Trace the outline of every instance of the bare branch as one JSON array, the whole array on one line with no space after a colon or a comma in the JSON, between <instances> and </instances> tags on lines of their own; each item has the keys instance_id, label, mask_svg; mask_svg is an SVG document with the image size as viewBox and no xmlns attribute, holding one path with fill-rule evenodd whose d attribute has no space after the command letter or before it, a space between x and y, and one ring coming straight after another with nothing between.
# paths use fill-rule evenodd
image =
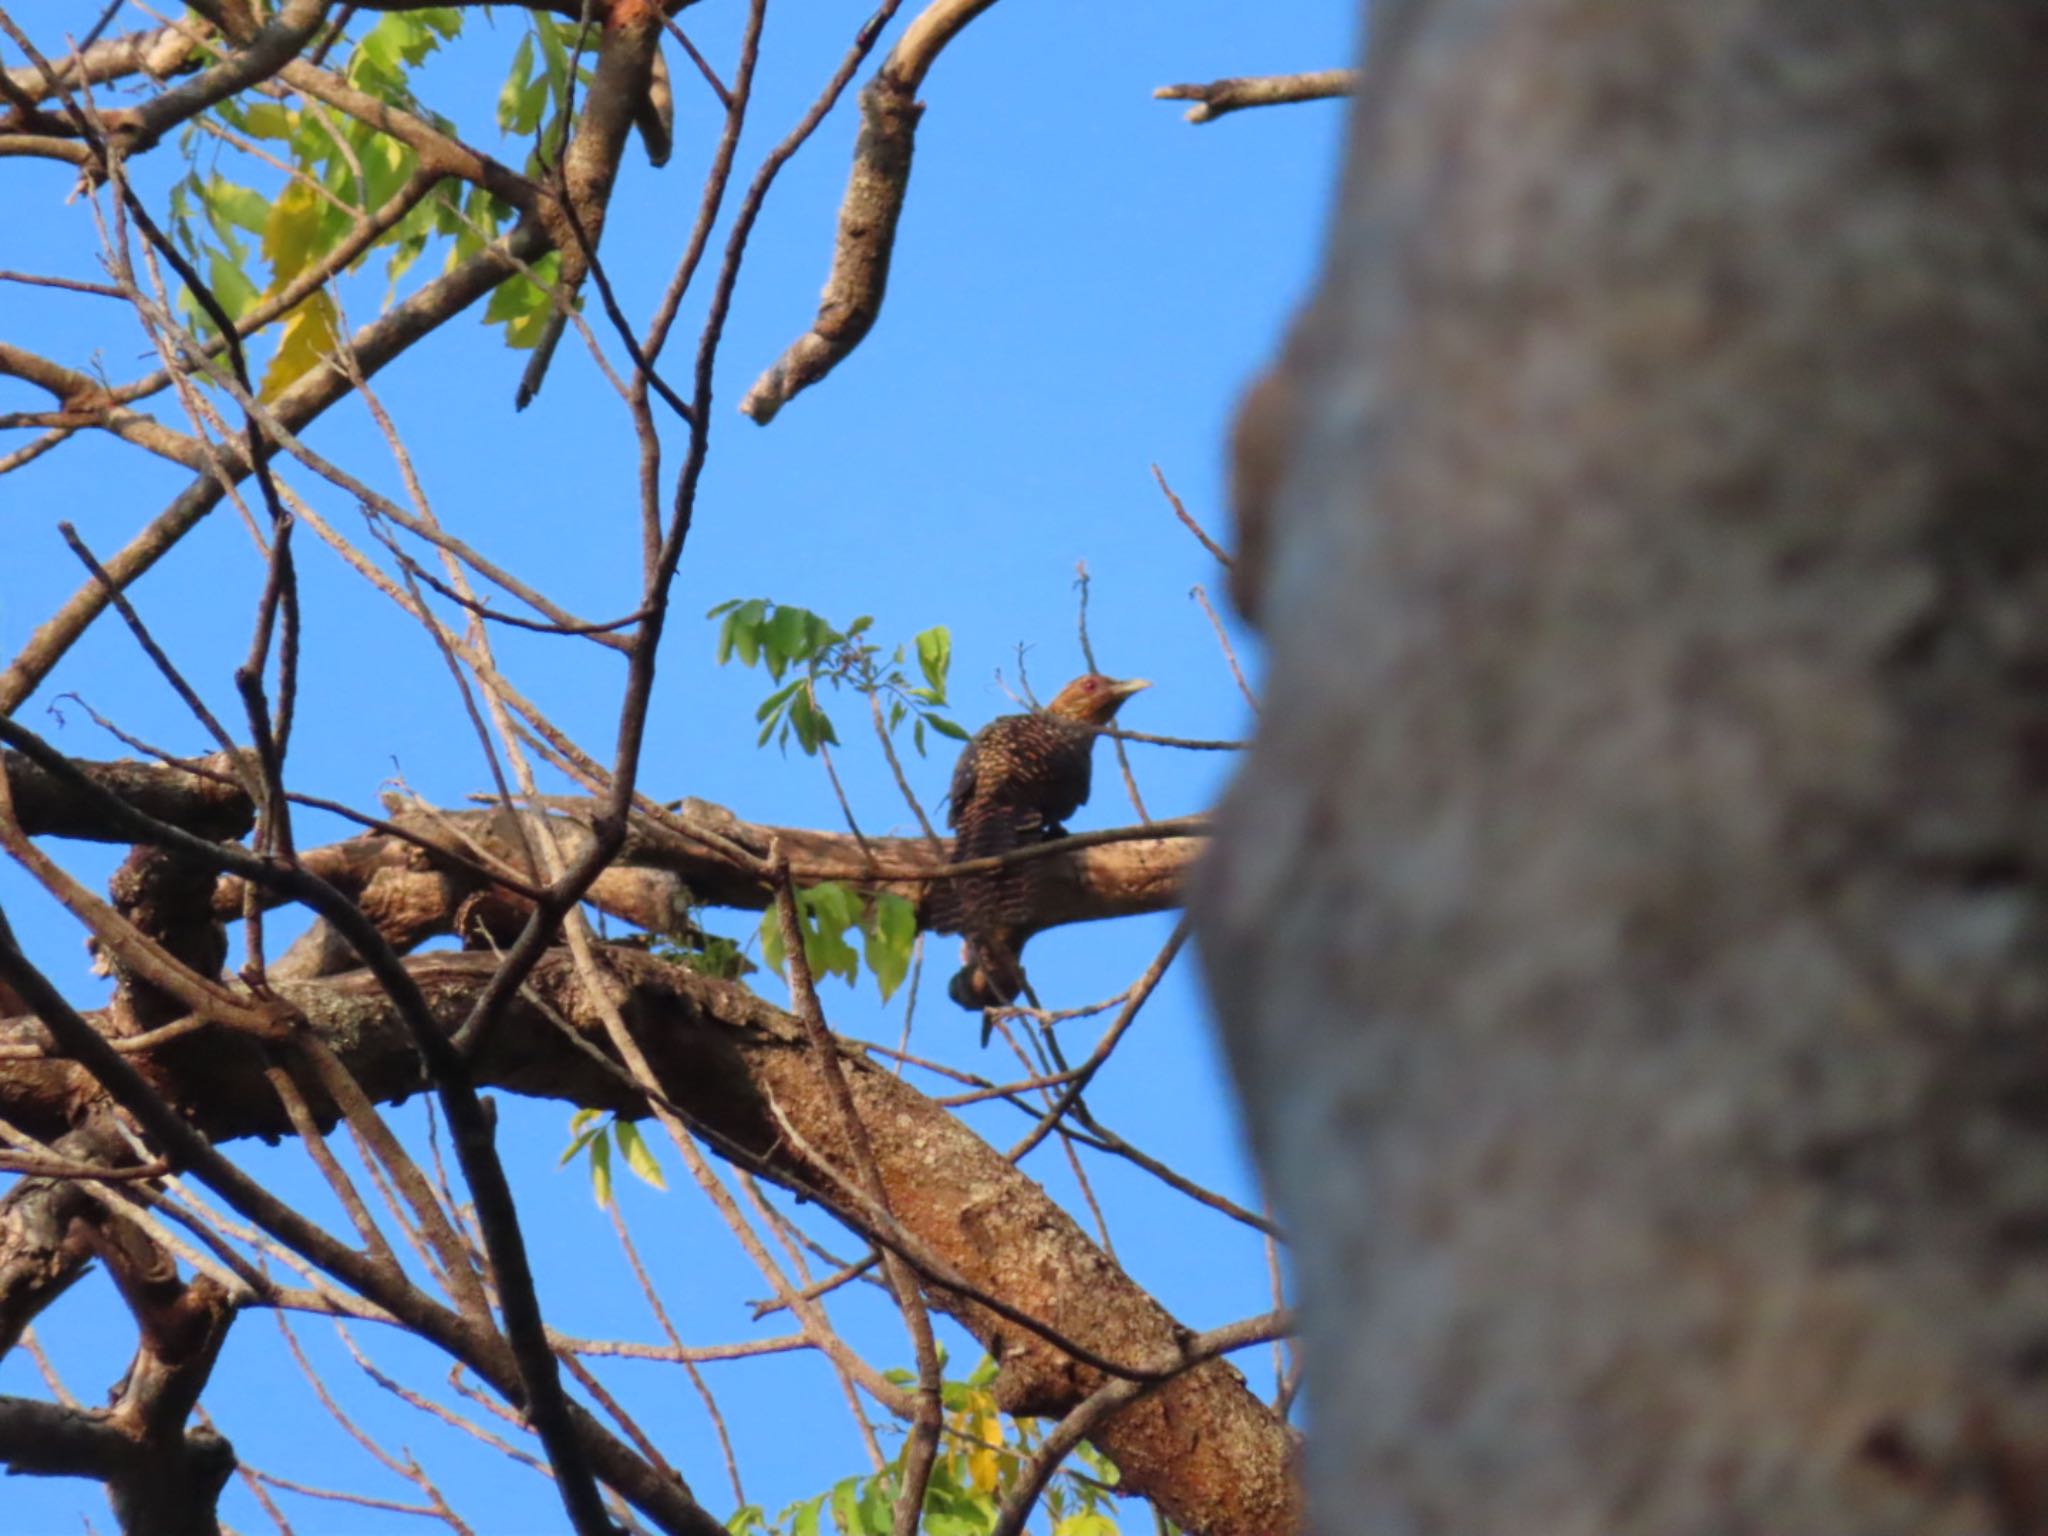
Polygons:
<instances>
[{"instance_id":1,"label":"bare branch","mask_svg":"<svg viewBox=\"0 0 2048 1536\"><path fill-rule=\"evenodd\" d=\"M909 26L860 97L861 123L847 189L841 202L831 271L812 327L759 376L742 401L741 411L764 426L797 394L822 379L858 346L878 317L885 293L896 230L906 200L916 129L924 108L915 96L940 51L968 22L991 6L995 0L934 0Z\"/></svg>"},{"instance_id":2,"label":"bare branch","mask_svg":"<svg viewBox=\"0 0 2048 1536\"><path fill-rule=\"evenodd\" d=\"M483 296L514 270L514 261L536 258L545 248L545 237L536 227L525 224L357 331L350 343L364 373L372 373ZM106 587L96 579L83 587L40 627L0 676L0 715L17 709L107 605ZM150 569L223 499L223 489L211 473L201 475L130 543L105 562L107 572L123 589ZM344 396L350 387L344 376L330 369L314 369L269 404L277 418L295 431ZM225 472L236 482L250 473L245 458L230 455Z\"/></svg>"},{"instance_id":3,"label":"bare branch","mask_svg":"<svg viewBox=\"0 0 2048 1536\"><path fill-rule=\"evenodd\" d=\"M843 1064L861 1121L898 1128L872 1148L892 1212L923 1248L969 1285L1089 1346L1124 1358L1171 1359L1178 1328L1038 1187L947 1111L883 1069L848 1058ZM658 1090L733 1154L819 1199L856 1180L855 1164L800 1023L740 988L614 948L603 961ZM1295 1528L1289 1433L1231 1372L1214 1366L1196 1370L1106 1424L1096 1439L1123 1469L1127 1485L1158 1499L1171 1517L1194 1529L1254 1536ZM281 984L279 990L343 1059L371 1097L388 1100L418 1091L420 1066L396 1009L376 979L360 974L317 984ZM627 1083L563 1041L556 1023L521 994L472 1064L478 1081L631 1113L645 1106ZM1011 1412L1064 1415L1104 1379L1034 1333L959 1295L928 1287L931 1299L958 1317L1002 1363L998 1399ZM181 1108L215 1136L285 1129L274 1096L217 1076L173 1080ZM497 964L490 954L436 954L406 962L444 1030L454 1027ZM76 1069L0 1062L0 1113L61 1128ZM572 957L555 950L536 967L528 986L579 1033L601 1045L609 1039L598 1005L578 980ZM1173 1425L1206 1425L1196 1456Z\"/></svg>"},{"instance_id":4,"label":"bare branch","mask_svg":"<svg viewBox=\"0 0 2048 1536\"><path fill-rule=\"evenodd\" d=\"M1154 99L1192 101L1196 104L1185 113L1186 120L1197 125L1246 108L1328 99L1353 94L1360 74L1356 69L1333 69L1299 74L1226 78L1199 84L1178 84L1155 88Z\"/></svg>"}]
</instances>

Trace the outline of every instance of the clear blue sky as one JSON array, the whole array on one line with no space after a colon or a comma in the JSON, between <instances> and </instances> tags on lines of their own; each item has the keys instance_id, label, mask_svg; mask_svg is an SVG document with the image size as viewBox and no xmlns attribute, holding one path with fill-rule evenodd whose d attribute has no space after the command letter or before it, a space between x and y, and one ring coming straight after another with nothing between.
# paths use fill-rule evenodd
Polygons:
<instances>
[{"instance_id":1,"label":"clear blue sky","mask_svg":"<svg viewBox=\"0 0 2048 1536\"><path fill-rule=\"evenodd\" d=\"M714 666L706 607L729 597L772 596L843 620L871 612L883 637L952 626L956 711L970 727L1011 707L995 680L1022 646L1041 696L1076 671L1074 567L1093 573L1092 632L1105 669L1155 680L1125 717L1135 728L1206 737L1242 734L1248 716L1190 588L1221 574L1171 517L1149 475L1154 460L1220 535L1223 430L1237 389L1269 350L1311 273L1336 160L1339 111L1330 103L1246 113L1197 129L1149 94L1155 84L1349 63L1353 5L1012 3L978 19L935 68L886 312L858 354L763 431L733 409L748 382L807 322L823 279L854 126L843 110L784 172L756 234L722 357L711 456L662 661L642 784L657 797L703 796L759 820L836 826L838 810L815 761L751 745L761 674ZM631 431L572 337L538 405L516 417L510 403L523 359L468 317L378 377L444 522L585 615L630 612L639 584ZM438 657L418 631L309 538L301 546L307 610L303 705L291 763L294 787L368 807L391 774L446 804L488 784ZM0 651L11 655L79 579L53 525L67 516L101 553L113 551L182 487L184 475L120 444L80 440L0 483ZM1106 1123L1198 1180L1255 1201L1192 966L1184 959L1090 1098ZM557 1170L568 1110L501 1098L501 1134L552 1323L578 1334L658 1339L580 1171ZM1191 1328L1214 1326L1271 1305L1258 1243L1116 1163L1090 1164L1123 1264ZM410 1501L415 1495L336 1431L284 1351L272 1318L255 1312L237 1322L206 1403L247 1459L281 1475ZM814 1356L707 1366L733 1430L750 1499L773 1510L866 1465L836 1386ZM238 718L229 674L244 650L262 570L232 512L220 511L134 591L145 617L224 718ZM350 1364L322 1320L292 1320L343 1402L392 1447L409 1446L480 1532L564 1529L551 1488L391 1399ZM766 1289L694 1192L659 1194L620 1178L624 1206L687 1340L706 1344L760 1335L740 1301ZM659 173L630 153L604 255L631 315L644 315L686 236L715 125L708 97L671 49L680 103L676 159ZM118 626L102 623L21 716L81 756L124 755L64 693L175 751L205 746ZM843 50L866 6L774 4L741 174L788 129ZM0 337L120 381L144 370L140 332L107 301L0 285ZM84 273L93 230L59 166L7 160L0 266ZM620 669L586 645L502 638L507 670L578 739L608 758ZM1172 925L1162 917L1049 934L1032 947L1032 973L1050 1007L1107 997L1143 968ZM719 1515L732 1499L702 1410L674 1368L627 1363L601 1373ZM97 1274L48 1312L38 1329L73 1392L96 1402L127 1362L133 1329ZM497 144L489 110L524 19L500 9L431 69L426 93L476 141ZM0 871L0 900L34 956L84 1003L100 1000L74 925L12 867ZM0 1527L13 1532L112 1528L100 1491L86 1483L15 1480L0 1488ZM1153 815L1206 808L1229 765L1222 757L1133 749ZM915 1047L972 1068L998 1070L943 993L951 941L937 942L928 966ZM318 424L313 443L391 494L401 488L363 410L349 404ZM844 728L847 791L868 830L904 830L909 816L863 736ZM301 1534L419 1530L419 1519L278 1495ZM824 999L839 1029L893 1042L902 1020L865 985ZM338 1221L293 1150L236 1145L233 1156ZM404 1338L357 1330L384 1370L432 1390L447 1364ZM900 1326L878 1306L846 1309L847 1332L884 1366L908 1364ZM713 60L730 60L741 15L737 0L706 0L684 19ZM1080 827L1132 820L1106 750ZM88 8L37 0L9 10L39 40L80 23ZM929 805L944 791L950 747L910 768ZM45 1391L20 1351L0 1365L0 1393ZM97 883L115 861L109 851L64 845L69 867ZM244 1532L271 1528L237 1484L223 1515ZM1064 1196L1071 1184L1056 1150L1026 1165ZM302 813L302 845L346 835L338 824ZM350 506L299 476L326 514L352 526ZM0 410L41 406L35 392L0 386ZM1018 1133L1006 1110L978 1122L1003 1143ZM365 320L376 289L357 285L351 318ZM1081 1021L1068 1044L1085 1052L1100 1021ZM417 1102L392 1116L412 1134L423 1123ZM1269 1383L1264 1353L1239 1362Z\"/></svg>"}]
</instances>

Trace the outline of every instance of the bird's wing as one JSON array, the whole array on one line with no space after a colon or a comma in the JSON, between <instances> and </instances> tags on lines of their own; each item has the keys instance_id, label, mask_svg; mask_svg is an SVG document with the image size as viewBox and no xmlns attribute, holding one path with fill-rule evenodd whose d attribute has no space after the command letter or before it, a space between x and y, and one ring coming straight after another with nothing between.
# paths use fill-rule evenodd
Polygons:
<instances>
[{"instance_id":1,"label":"bird's wing","mask_svg":"<svg viewBox=\"0 0 2048 1536\"><path fill-rule=\"evenodd\" d=\"M952 774L948 794L947 826L956 830L960 823L961 808L973 799L976 780L976 758L986 729L975 734L961 751Z\"/></svg>"}]
</instances>

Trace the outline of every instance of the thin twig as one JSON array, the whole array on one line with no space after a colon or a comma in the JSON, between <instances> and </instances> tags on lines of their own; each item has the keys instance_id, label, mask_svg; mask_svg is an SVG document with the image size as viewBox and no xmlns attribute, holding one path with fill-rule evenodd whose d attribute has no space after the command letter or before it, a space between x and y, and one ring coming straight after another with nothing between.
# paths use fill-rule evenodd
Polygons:
<instances>
[{"instance_id":1,"label":"thin twig","mask_svg":"<svg viewBox=\"0 0 2048 1536\"><path fill-rule=\"evenodd\" d=\"M990 1536L1019 1536L1044 1487L1063 1460L1104 1419L1166 1383L1224 1353L1272 1338L1293 1329L1292 1314L1278 1311L1194 1336L1182 1345L1178 1359L1147 1380L1107 1381L1069 1412L1047 1436L1028 1466L1018 1474L1000 1510Z\"/></svg>"},{"instance_id":2,"label":"thin twig","mask_svg":"<svg viewBox=\"0 0 2048 1536\"><path fill-rule=\"evenodd\" d=\"M892 1214L867 1126L859 1114L840 1048L828 1029L817 998L805 949L793 882L778 844L771 847L770 862L777 884L777 901L794 1012L804 1026L829 1095L834 1101L853 1163L870 1199L882 1212ZM919 1380L909 1438L902 1457L901 1484L894 1510L894 1536L916 1536L933 1467L943 1412L938 1354L928 1312L911 1268L893 1252L883 1252L883 1271L911 1337Z\"/></svg>"},{"instance_id":3,"label":"thin twig","mask_svg":"<svg viewBox=\"0 0 2048 1536\"><path fill-rule=\"evenodd\" d=\"M1150 466L1156 481L1176 516L1205 549L1220 563L1227 568L1234 567L1234 560L1230 553L1218 544L1186 509L1181 499L1168 483L1159 464L1155 462Z\"/></svg>"},{"instance_id":4,"label":"thin twig","mask_svg":"<svg viewBox=\"0 0 2048 1536\"><path fill-rule=\"evenodd\" d=\"M1150 966L1134 984L1121 1011L1058 1099L1031 1132L1005 1155L1013 1164L1029 1153L1056 1126L1112 1052L1179 953L1188 935L1189 921L1183 916Z\"/></svg>"},{"instance_id":5,"label":"thin twig","mask_svg":"<svg viewBox=\"0 0 2048 1536\"><path fill-rule=\"evenodd\" d=\"M1076 562L1076 585L1078 593L1077 624L1080 647L1090 673L1099 673L1100 669L1094 656L1088 629L1087 614L1091 580L1085 562ZM1116 758L1131 803L1141 823L1149 824L1151 820L1142 800L1126 750L1121 740L1112 737Z\"/></svg>"},{"instance_id":6,"label":"thin twig","mask_svg":"<svg viewBox=\"0 0 2048 1536\"><path fill-rule=\"evenodd\" d=\"M1187 121L1198 125L1246 108L1304 102L1352 95L1358 85L1359 72L1353 69L1334 69L1300 74L1226 78L1204 83L1175 84L1155 88L1153 99L1194 101L1195 105L1184 114Z\"/></svg>"},{"instance_id":7,"label":"thin twig","mask_svg":"<svg viewBox=\"0 0 2048 1536\"><path fill-rule=\"evenodd\" d=\"M1203 586L1198 584L1191 589L1191 594L1209 620L1238 688L1255 715L1259 712L1259 701L1248 684L1231 641Z\"/></svg>"}]
</instances>

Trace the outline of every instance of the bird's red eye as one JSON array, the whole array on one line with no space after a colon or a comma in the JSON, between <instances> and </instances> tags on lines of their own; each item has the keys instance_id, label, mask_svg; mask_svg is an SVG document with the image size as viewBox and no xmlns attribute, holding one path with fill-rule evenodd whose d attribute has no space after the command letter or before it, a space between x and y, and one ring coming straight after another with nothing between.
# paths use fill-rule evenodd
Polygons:
<instances>
[{"instance_id":1,"label":"bird's red eye","mask_svg":"<svg viewBox=\"0 0 2048 1536\"><path fill-rule=\"evenodd\" d=\"M1099 685L1096 679L1091 677L1085 680L1083 686L1084 691L1092 693L1097 690Z\"/></svg>"}]
</instances>

